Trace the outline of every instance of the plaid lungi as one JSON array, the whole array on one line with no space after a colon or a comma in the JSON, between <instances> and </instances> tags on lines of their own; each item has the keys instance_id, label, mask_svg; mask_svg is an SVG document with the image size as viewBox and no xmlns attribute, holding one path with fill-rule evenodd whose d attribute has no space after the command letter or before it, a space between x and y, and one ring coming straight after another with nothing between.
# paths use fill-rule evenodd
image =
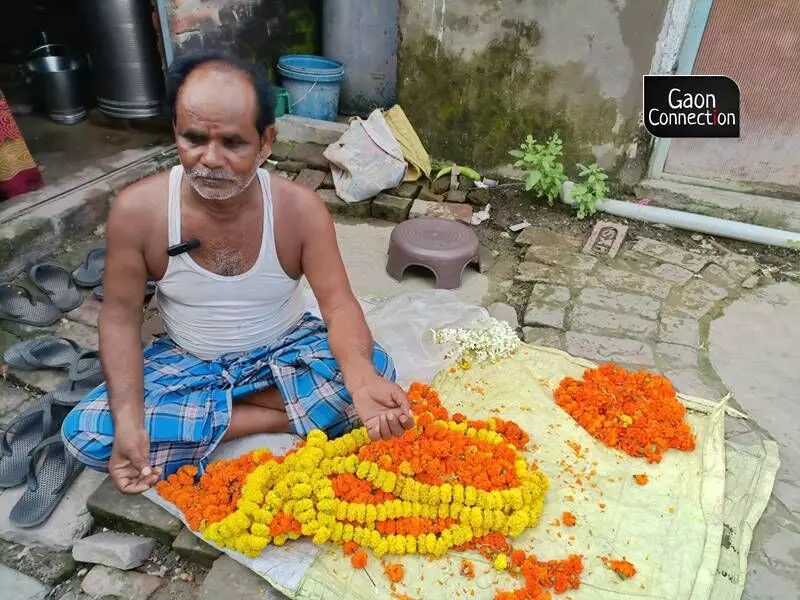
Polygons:
<instances>
[{"instance_id":1,"label":"plaid lungi","mask_svg":"<svg viewBox=\"0 0 800 600\"><path fill-rule=\"evenodd\" d=\"M202 470L209 455L221 440L230 423L232 404L251 394L275 386L281 392L292 431L304 437L312 429L322 429L331 436L341 435L359 424L352 401L328 342L327 330L323 321L306 313L296 327L273 344L246 352L226 354L214 360L204 361L185 351L168 337L159 338L144 350L144 424L149 436L151 465L163 467L163 476L169 475L185 464L197 464ZM106 471L112 447L114 428L105 383L89 393L67 416L62 426L62 435L67 449L80 461L97 470ZM393 361L376 342L373 353L373 362L378 373L393 381L396 377Z\"/></svg>"}]
</instances>

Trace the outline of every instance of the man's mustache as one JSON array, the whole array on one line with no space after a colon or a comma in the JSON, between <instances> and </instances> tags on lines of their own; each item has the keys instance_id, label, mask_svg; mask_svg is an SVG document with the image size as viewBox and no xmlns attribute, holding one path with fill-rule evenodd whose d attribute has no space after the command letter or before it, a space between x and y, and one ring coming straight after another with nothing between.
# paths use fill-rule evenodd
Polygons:
<instances>
[{"instance_id":1,"label":"man's mustache","mask_svg":"<svg viewBox=\"0 0 800 600\"><path fill-rule=\"evenodd\" d=\"M189 175L194 178L200 178L214 180L235 181L235 177L231 176L228 172L223 169L211 169L201 165L195 167L190 170Z\"/></svg>"}]
</instances>

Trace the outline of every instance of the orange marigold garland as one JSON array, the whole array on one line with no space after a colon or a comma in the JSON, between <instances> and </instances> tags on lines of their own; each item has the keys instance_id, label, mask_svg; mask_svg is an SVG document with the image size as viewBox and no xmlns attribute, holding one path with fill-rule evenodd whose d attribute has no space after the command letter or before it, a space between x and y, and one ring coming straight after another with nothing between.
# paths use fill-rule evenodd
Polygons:
<instances>
[{"instance_id":1,"label":"orange marigold garland","mask_svg":"<svg viewBox=\"0 0 800 600\"><path fill-rule=\"evenodd\" d=\"M664 451L672 448L688 452L695 448L695 438L688 423L684 422L685 408L677 399L675 390L669 380L662 376L644 371L630 372L610 362L595 369L587 369L581 381L570 377L563 379L554 394L556 403L568 413L591 435L609 447L617 448L634 457L644 457L650 462L660 462Z\"/></svg>"}]
</instances>

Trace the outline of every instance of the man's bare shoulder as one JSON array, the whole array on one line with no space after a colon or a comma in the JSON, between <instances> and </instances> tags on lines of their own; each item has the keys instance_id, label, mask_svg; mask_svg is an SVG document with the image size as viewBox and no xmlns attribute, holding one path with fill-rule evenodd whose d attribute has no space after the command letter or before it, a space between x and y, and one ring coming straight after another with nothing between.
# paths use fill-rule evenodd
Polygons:
<instances>
[{"instance_id":1,"label":"man's bare shoulder","mask_svg":"<svg viewBox=\"0 0 800 600\"><path fill-rule=\"evenodd\" d=\"M126 187L119 192L112 203L109 219L109 225L110 233L121 227L130 235L140 236L144 238L149 235L153 227L166 213L169 190L169 171L148 176Z\"/></svg>"}]
</instances>

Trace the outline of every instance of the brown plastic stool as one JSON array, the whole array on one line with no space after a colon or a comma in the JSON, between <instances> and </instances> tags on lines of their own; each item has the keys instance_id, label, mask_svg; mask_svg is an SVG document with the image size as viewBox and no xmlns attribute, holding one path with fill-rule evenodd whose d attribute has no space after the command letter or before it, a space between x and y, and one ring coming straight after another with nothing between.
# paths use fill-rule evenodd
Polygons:
<instances>
[{"instance_id":1,"label":"brown plastic stool","mask_svg":"<svg viewBox=\"0 0 800 600\"><path fill-rule=\"evenodd\" d=\"M404 271L411 266L424 267L432 271L436 279L436 287L440 289L455 289L460 287L463 272L467 265L479 262L479 239L471 228L462 222L440 218L415 218L403 222L396 226L391 234L388 253L387 272L396 280L401 281Z\"/></svg>"}]
</instances>

